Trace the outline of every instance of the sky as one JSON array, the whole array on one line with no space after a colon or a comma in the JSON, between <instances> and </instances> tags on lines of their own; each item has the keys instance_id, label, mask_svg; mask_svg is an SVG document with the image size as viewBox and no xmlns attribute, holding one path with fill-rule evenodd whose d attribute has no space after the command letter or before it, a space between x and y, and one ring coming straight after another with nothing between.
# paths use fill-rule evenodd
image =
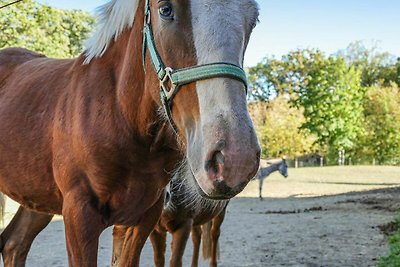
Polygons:
<instances>
[{"instance_id":1,"label":"sky","mask_svg":"<svg viewBox=\"0 0 400 267\"><path fill-rule=\"evenodd\" d=\"M363 41L368 47L377 44L382 51L386 51L400 58L400 0L258 0L260 8L260 21L252 35L245 58L245 66L253 66L267 56L279 57L298 48L317 48L329 54L334 53L341 49L345 49L349 44L355 41ZM60 8L73 9L82 9L93 13L96 7L108 1L102 0L39 0L39 2Z\"/></svg>"}]
</instances>

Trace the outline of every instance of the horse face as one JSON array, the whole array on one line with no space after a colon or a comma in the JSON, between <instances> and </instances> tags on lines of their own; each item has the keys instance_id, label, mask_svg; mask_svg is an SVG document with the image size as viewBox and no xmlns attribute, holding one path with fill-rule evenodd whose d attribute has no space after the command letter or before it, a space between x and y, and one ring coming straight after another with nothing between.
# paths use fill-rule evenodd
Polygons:
<instances>
[{"instance_id":1,"label":"horse face","mask_svg":"<svg viewBox=\"0 0 400 267\"><path fill-rule=\"evenodd\" d=\"M214 78L193 83L182 87L175 97L172 107L172 117L182 138L186 151L187 160L195 177L194 182L201 193L206 197L216 199L223 199L233 197L245 187L258 170L260 154L260 147L247 108L245 87L243 83L229 78ZM257 20L258 10L256 3L252 0L194 0L188 1L174 0L172 1L152 1L152 8L153 29L157 47L165 64L175 69L179 68L218 62L224 62L242 66L244 54L251 32Z\"/></svg>"},{"instance_id":2,"label":"horse face","mask_svg":"<svg viewBox=\"0 0 400 267\"><path fill-rule=\"evenodd\" d=\"M279 170L280 174L286 178L288 177L288 168L287 164L285 160L283 160L281 164L279 166Z\"/></svg>"}]
</instances>

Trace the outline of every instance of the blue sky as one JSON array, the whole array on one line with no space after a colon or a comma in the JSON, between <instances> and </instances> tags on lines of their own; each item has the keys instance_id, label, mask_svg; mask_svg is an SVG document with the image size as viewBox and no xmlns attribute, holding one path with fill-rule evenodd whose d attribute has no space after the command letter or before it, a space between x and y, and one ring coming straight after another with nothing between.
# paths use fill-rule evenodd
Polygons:
<instances>
[{"instance_id":1,"label":"blue sky","mask_svg":"<svg viewBox=\"0 0 400 267\"><path fill-rule=\"evenodd\" d=\"M400 18L399 14L400 6L400 0L258 0L260 7L260 21L253 34L246 56L245 65L250 66L254 65L267 55L279 57L291 50L298 48L318 48L330 54L347 47L349 43L359 40L364 41L367 46L377 42L381 50L389 52L400 58ZM40 0L39 2L62 8L75 9L82 9L93 12L96 7L106 2L105 0Z\"/></svg>"}]
</instances>

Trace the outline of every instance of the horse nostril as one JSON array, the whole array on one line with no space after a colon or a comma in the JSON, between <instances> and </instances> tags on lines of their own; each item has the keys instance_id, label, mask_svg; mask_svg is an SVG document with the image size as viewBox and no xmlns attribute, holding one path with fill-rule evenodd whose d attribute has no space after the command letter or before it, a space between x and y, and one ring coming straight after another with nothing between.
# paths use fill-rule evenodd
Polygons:
<instances>
[{"instance_id":1,"label":"horse nostril","mask_svg":"<svg viewBox=\"0 0 400 267\"><path fill-rule=\"evenodd\" d=\"M218 179L218 178L222 172L222 169L225 162L225 157L222 152L222 151L226 146L226 141L222 139L218 141L217 141L213 152L209 154L211 157L206 161L205 165L205 169L213 178L214 179Z\"/></svg>"},{"instance_id":2,"label":"horse nostril","mask_svg":"<svg viewBox=\"0 0 400 267\"><path fill-rule=\"evenodd\" d=\"M219 179L217 178L221 175L223 166L224 166L225 161L225 157L222 153L221 151L215 151L212 155L211 159L207 161L206 160L205 169L213 178L214 179Z\"/></svg>"},{"instance_id":3,"label":"horse nostril","mask_svg":"<svg viewBox=\"0 0 400 267\"><path fill-rule=\"evenodd\" d=\"M216 152L214 156L215 158L216 163L219 164L223 165L225 161L225 158L223 154L219 151L217 152Z\"/></svg>"}]
</instances>

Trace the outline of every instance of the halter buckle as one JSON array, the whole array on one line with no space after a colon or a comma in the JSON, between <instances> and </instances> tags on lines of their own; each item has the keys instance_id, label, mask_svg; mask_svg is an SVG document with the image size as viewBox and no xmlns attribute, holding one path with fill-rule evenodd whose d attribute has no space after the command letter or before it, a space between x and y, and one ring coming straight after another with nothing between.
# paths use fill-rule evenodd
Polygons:
<instances>
[{"instance_id":1,"label":"halter buckle","mask_svg":"<svg viewBox=\"0 0 400 267\"><path fill-rule=\"evenodd\" d=\"M166 96L167 100L171 99L174 95L176 91L177 85L173 83L172 77L173 69L169 67L166 67L165 70L165 74L162 80L160 80L160 86L161 88L164 92Z\"/></svg>"}]
</instances>

